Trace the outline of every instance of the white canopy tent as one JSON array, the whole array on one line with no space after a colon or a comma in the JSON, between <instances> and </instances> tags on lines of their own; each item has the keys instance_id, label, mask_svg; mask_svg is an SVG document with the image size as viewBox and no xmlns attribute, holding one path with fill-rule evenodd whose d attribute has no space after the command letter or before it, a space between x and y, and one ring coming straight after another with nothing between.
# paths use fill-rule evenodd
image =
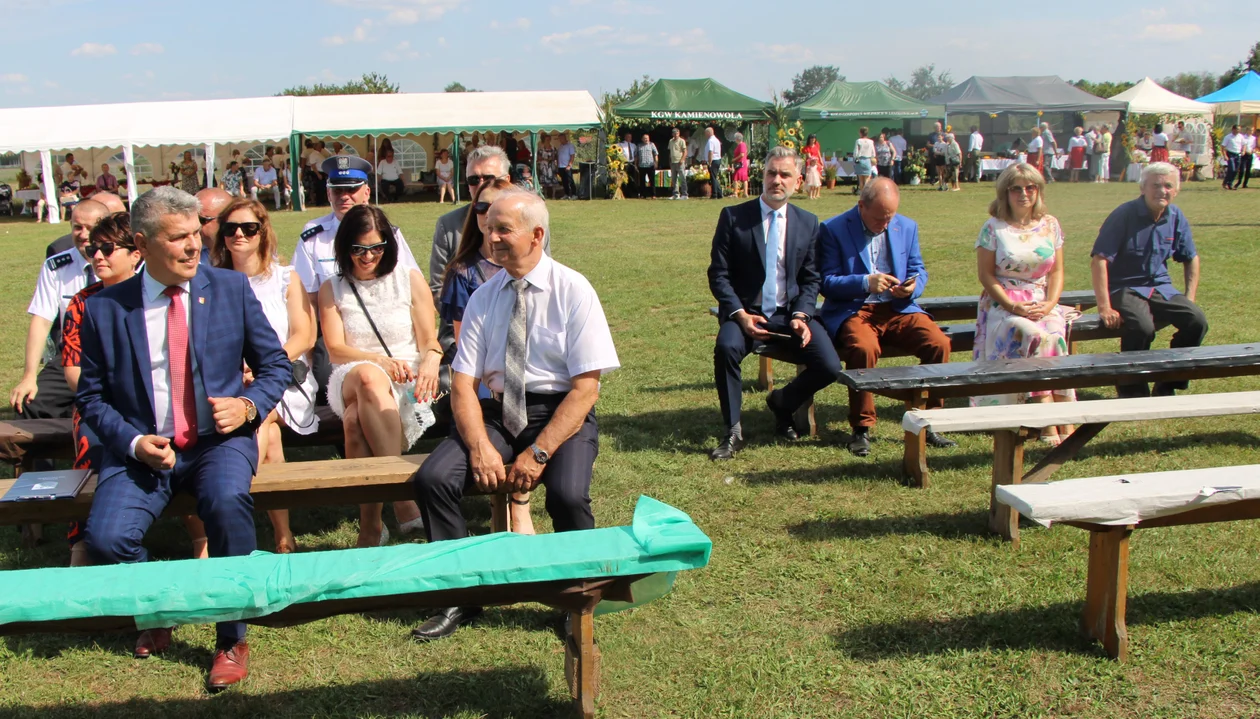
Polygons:
<instances>
[{"instance_id":1,"label":"white canopy tent","mask_svg":"<svg viewBox=\"0 0 1260 719\"><path fill-rule=\"evenodd\" d=\"M1110 98L1128 103L1128 112L1138 114L1164 114L1182 116L1206 116L1210 122L1215 109L1213 105L1196 101L1176 94L1164 88L1148 76L1128 90Z\"/></svg>"},{"instance_id":2,"label":"white canopy tent","mask_svg":"<svg viewBox=\"0 0 1260 719\"><path fill-rule=\"evenodd\" d=\"M299 155L298 135L339 136L427 132L508 131L536 133L541 130L563 131L594 127L599 124L599 109L587 91L544 91L536 92L426 93L256 98L5 109L0 111L0 152L39 152L45 179L43 190L50 206L57 206L51 151L122 149L130 199L136 196L134 147L205 145L207 185L213 182L215 144L288 141L295 160ZM300 183L294 162L294 186Z\"/></svg>"}]
</instances>

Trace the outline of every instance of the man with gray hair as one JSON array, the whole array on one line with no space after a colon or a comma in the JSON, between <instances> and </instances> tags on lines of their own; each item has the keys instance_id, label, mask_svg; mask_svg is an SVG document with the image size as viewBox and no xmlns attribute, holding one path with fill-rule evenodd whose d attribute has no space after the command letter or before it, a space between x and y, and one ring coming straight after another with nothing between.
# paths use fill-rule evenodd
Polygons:
<instances>
[{"instance_id":1,"label":"man with gray hair","mask_svg":"<svg viewBox=\"0 0 1260 719\"><path fill-rule=\"evenodd\" d=\"M1050 183L1055 181L1053 177L1053 163L1059 152L1059 148L1049 125L1046 121L1040 124L1040 138L1042 142L1042 150L1044 161L1043 174L1046 182Z\"/></svg>"},{"instance_id":2,"label":"man with gray hair","mask_svg":"<svg viewBox=\"0 0 1260 719\"><path fill-rule=\"evenodd\" d=\"M557 532L595 528L589 492L599 442L594 407L599 395L600 376L620 366L599 297L584 276L550 259L542 249L549 222L545 201L533 194L514 188L499 195L489 209L487 219L492 260L504 268L474 292L466 308L452 375L452 406L456 431L433 450L413 478L429 541L464 538L469 533L459 503L465 493L475 488L483 493L510 491L529 492L539 484L546 485L546 508ZM411 633L423 642L446 637L481 613L481 607L450 607L436 614ZM478 385L489 390L491 399L479 400Z\"/></svg>"},{"instance_id":3,"label":"man with gray hair","mask_svg":"<svg viewBox=\"0 0 1260 719\"><path fill-rule=\"evenodd\" d=\"M1156 162L1145 166L1140 177L1141 196L1117 207L1103 223L1092 250L1091 272L1099 317L1108 328L1121 328L1121 352L1150 349L1158 328L1172 324L1176 329L1170 347L1198 347L1208 331L1206 316L1194 302L1200 275L1200 265L1188 220L1173 202L1179 191L1179 169L1170 163ZM1170 258L1184 265L1185 293L1178 291L1172 283L1166 265ZM1149 396L1150 389L1145 382L1116 387L1121 398ZM1171 396L1188 385L1185 381L1156 383L1153 390L1154 396Z\"/></svg>"},{"instance_id":4,"label":"man with gray hair","mask_svg":"<svg viewBox=\"0 0 1260 719\"><path fill-rule=\"evenodd\" d=\"M290 362L244 274L200 264L201 241L197 199L170 186L155 188L135 201L131 219L135 242L146 262L143 272L98 292L86 306L82 322L81 375L76 397L83 423L98 437L103 448L94 499L84 531L88 553L97 564L145 562L149 557L142 541L154 519L162 514L176 492L192 494L214 557L245 556L257 549L250 484L258 465L257 428L276 405L291 379ZM207 685L212 691L229 687L247 677L249 653L243 622L220 622ZM150 629L140 634L135 655L146 657L170 647L171 629ZM253 381L245 387L243 366L252 369Z\"/></svg>"},{"instance_id":5,"label":"man with gray hair","mask_svg":"<svg viewBox=\"0 0 1260 719\"><path fill-rule=\"evenodd\" d=\"M821 325L814 319L819 283L816 254L819 224L816 216L788 203L801 178L802 161L795 151L779 145L767 153L761 197L721 210L713 240L708 274L710 289L719 304L719 328L714 351L714 378L725 428L717 446L710 454L711 460L730 460L744 445L741 421L742 381L741 362L759 344L772 346L777 355L806 368L789 384L770 393L765 401L775 418L777 435L791 442L800 436L792 415L817 392L836 380L841 370L840 362Z\"/></svg>"},{"instance_id":6,"label":"man with gray hair","mask_svg":"<svg viewBox=\"0 0 1260 719\"><path fill-rule=\"evenodd\" d=\"M676 127L672 129L671 139L668 144L668 149L670 160L672 191L671 199L677 200L682 199L688 199L686 170L688 150L687 140L682 137L680 129Z\"/></svg>"}]
</instances>

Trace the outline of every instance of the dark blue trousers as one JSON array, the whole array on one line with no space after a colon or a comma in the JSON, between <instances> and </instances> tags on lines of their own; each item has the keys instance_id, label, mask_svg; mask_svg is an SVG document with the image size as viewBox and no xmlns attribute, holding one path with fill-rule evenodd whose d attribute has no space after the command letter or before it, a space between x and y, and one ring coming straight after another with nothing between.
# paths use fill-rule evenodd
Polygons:
<instances>
[{"instance_id":1,"label":"dark blue trousers","mask_svg":"<svg viewBox=\"0 0 1260 719\"><path fill-rule=\"evenodd\" d=\"M256 462L256 445L237 442L225 446L230 437L206 434L190 451L178 453L173 470L155 471L131 459L123 467L117 467L117 457L109 457L98 482L86 527L86 538L89 555L96 564L145 562L150 557L142 542L149 528L165 509L175 492L186 492L195 497L198 515L205 525L211 557L244 556L254 551L257 545L250 488ZM245 638L245 624L240 622L222 622L217 625L217 648L226 649ZM241 446L255 447L255 455L252 459L240 451Z\"/></svg>"}]
</instances>

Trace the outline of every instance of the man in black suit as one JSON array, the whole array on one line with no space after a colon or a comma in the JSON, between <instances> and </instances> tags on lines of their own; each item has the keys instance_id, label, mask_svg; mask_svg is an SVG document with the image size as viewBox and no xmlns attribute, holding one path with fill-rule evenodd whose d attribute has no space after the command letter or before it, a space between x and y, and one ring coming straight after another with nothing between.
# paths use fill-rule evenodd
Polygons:
<instances>
[{"instance_id":1,"label":"man in black suit","mask_svg":"<svg viewBox=\"0 0 1260 719\"><path fill-rule=\"evenodd\" d=\"M792 441L799 435L791 417L796 410L838 377L842 365L822 326L814 318L820 281L816 258L819 224L816 216L787 203L801 180L801 160L795 151L780 146L772 149L766 157L762 197L722 210L714 237L708 274L711 291L719 304L720 325L714 355L715 379L725 426L723 437L710 459L730 459L744 445L740 423L742 378L740 364L758 342L774 344L793 355L789 360L806 368L790 384L767 395L767 404L775 418L777 435Z\"/></svg>"}]
</instances>

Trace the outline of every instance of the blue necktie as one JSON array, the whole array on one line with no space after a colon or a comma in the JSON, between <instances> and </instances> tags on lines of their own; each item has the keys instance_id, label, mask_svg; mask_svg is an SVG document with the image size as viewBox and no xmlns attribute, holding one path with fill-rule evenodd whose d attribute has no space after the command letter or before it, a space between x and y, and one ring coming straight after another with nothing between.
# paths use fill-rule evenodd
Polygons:
<instances>
[{"instance_id":1,"label":"blue necktie","mask_svg":"<svg viewBox=\"0 0 1260 719\"><path fill-rule=\"evenodd\" d=\"M780 249L778 217L778 211L771 211L770 220L765 242L766 270L762 290L762 303L761 308L766 317L772 316L777 308L777 266Z\"/></svg>"}]
</instances>

